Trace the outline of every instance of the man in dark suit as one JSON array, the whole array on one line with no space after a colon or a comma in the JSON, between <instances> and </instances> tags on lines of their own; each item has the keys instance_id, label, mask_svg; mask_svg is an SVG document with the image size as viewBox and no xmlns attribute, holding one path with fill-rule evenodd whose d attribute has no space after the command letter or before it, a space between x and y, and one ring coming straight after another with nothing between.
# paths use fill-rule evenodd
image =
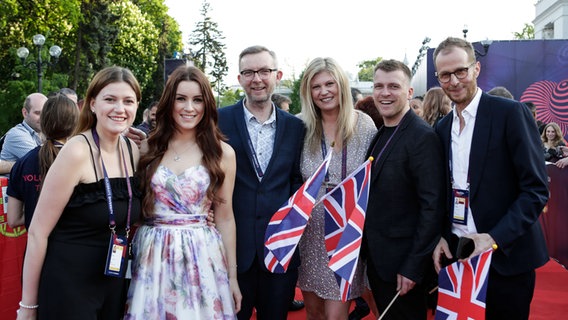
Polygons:
<instances>
[{"instance_id":1,"label":"man in dark suit","mask_svg":"<svg viewBox=\"0 0 568 320\"><path fill-rule=\"evenodd\" d=\"M478 88L476 80L480 72L480 64L476 59L474 49L470 43L461 38L446 38L434 51L434 61L440 85L455 105L454 110L440 121L436 129L441 139L445 155L447 191L448 215L441 239L433 255L435 266L439 271L444 258L453 259L458 237L467 237L473 239L475 246L470 258L492 248L495 250L491 261L486 300L486 319L528 319L535 282L535 269L548 261L547 250L538 218L548 198L547 178L541 144L534 119L526 106L516 101L488 95Z\"/></svg>"},{"instance_id":2,"label":"man in dark suit","mask_svg":"<svg viewBox=\"0 0 568 320\"><path fill-rule=\"evenodd\" d=\"M414 92L410 86L411 72L404 63L394 60L383 60L375 67L373 97L376 106L384 121L384 126L380 128L378 133L370 147L369 154L375 158L371 172L370 190L364 232L364 254L367 258L367 271L373 295L381 315L398 293L399 295L386 314L384 319L399 319L418 320L427 318L426 290L422 282L426 271L431 263L430 257L435 246L439 239L443 217L443 169L441 145L433 129L410 109L409 102Z\"/></svg>"},{"instance_id":3,"label":"man in dark suit","mask_svg":"<svg viewBox=\"0 0 568 320\"><path fill-rule=\"evenodd\" d=\"M265 230L272 216L302 184L302 179L299 165L305 130L303 123L296 117L274 107L271 97L277 82L283 75L278 69L275 53L262 46L254 46L246 49L239 55L239 66L240 72L238 79L245 92L245 98L234 105L219 110L219 126L235 151L237 159L237 171L233 199L233 203L237 232L237 246L238 280L243 297L238 319L249 320L255 307L257 312L257 319L286 319L289 306L294 296L299 260L297 252L285 274L271 273L265 267L263 258Z\"/></svg>"}]
</instances>

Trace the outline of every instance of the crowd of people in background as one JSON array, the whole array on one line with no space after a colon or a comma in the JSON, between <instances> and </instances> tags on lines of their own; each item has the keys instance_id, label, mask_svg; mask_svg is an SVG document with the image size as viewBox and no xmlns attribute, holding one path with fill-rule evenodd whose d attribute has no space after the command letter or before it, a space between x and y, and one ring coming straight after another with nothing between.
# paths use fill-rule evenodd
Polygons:
<instances>
[{"instance_id":1,"label":"crowd of people in background","mask_svg":"<svg viewBox=\"0 0 568 320\"><path fill-rule=\"evenodd\" d=\"M233 105L218 109L207 76L194 66L180 66L169 76L160 100L149 103L138 126L133 125L142 98L138 82L130 70L115 66L102 69L94 76L83 99L69 87L49 94L32 93L23 101L23 121L9 130L1 141L0 174L10 174L8 190L8 222L12 227L23 225L29 230L23 270L22 293L17 319L252 319L286 319L289 311L305 307L307 319L361 319L371 312L377 317L388 311L387 319L427 319L429 282L437 270L456 260L457 242L463 237L473 240L474 249L467 259L490 249L494 250L487 290L486 319L528 319L535 280L535 269L549 260L538 218L548 199L545 160L562 168L568 166L568 149L558 123L537 123L535 104L518 102L504 86L484 92L476 83L482 68L469 41L449 37L440 43L433 56L439 86L431 88L422 96L414 95L409 68L401 61L384 59L374 67L372 95L366 97L350 85L346 74L332 57L314 58L307 66L300 83L301 114L289 114L291 98L273 92L282 77L276 54L264 46L250 46L240 53L238 80L244 91L244 98ZM333 156L318 197L334 188L370 156L374 158L360 255L347 302L342 301L337 280L330 267L324 239L324 205L316 205L286 272L272 273L265 267L265 231L272 216L319 166L330 152ZM298 286L304 301L293 300ZM352 300L357 305L349 314Z\"/></svg>"}]
</instances>

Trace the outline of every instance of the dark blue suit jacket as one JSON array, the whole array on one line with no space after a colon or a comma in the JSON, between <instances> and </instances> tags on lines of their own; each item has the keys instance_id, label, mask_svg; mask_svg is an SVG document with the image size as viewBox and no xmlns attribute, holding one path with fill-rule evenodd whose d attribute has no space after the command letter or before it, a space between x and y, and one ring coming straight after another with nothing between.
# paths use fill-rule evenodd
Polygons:
<instances>
[{"instance_id":1,"label":"dark blue suit jacket","mask_svg":"<svg viewBox=\"0 0 568 320\"><path fill-rule=\"evenodd\" d=\"M483 93L480 100L475 122L469 161L470 191L470 203L478 233L489 233L499 246L492 259L492 265L496 271L505 276L527 272L545 264L548 260L548 253L538 218L548 199L549 193L541 141L535 121L527 107L522 103L512 100L493 96ZM437 130L443 145L446 165L449 162L453 111L438 123ZM449 167L446 172L448 216L444 235L447 240L450 235L451 189Z\"/></svg>"},{"instance_id":2,"label":"dark blue suit jacket","mask_svg":"<svg viewBox=\"0 0 568 320\"><path fill-rule=\"evenodd\" d=\"M276 130L274 148L272 156L262 180L258 179L252 160L251 150L248 146L248 132L245 122L243 99L236 104L219 109L219 127L236 153L236 161L237 165L235 186L233 196L233 207L237 230L237 252L238 272L244 272L250 268L256 255L262 268L266 269L263 260L265 230L272 216L302 184L302 178L300 170L300 159L305 131L304 124L300 119L281 110L276 107ZM288 268L296 268L299 264L298 253L291 262Z\"/></svg>"}]
</instances>

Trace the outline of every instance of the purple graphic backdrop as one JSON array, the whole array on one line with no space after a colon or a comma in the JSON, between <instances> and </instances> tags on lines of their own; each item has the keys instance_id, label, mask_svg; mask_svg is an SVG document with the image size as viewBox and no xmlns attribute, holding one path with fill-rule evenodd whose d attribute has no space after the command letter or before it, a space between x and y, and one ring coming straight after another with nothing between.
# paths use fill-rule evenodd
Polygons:
<instances>
[{"instance_id":1,"label":"purple graphic backdrop","mask_svg":"<svg viewBox=\"0 0 568 320\"><path fill-rule=\"evenodd\" d=\"M555 122L559 124L565 136L568 136L568 40L513 40L511 41L495 41L491 44L487 56L477 58L481 63L481 71L478 80L478 85L482 90L487 91L496 86L504 86L512 93L515 99L523 102L532 101L537 107L537 119L546 123ZM432 60L434 48L428 50L427 79L427 88L440 85L434 75L435 70ZM474 47L479 51L484 52L480 43L475 42Z\"/></svg>"}]
</instances>

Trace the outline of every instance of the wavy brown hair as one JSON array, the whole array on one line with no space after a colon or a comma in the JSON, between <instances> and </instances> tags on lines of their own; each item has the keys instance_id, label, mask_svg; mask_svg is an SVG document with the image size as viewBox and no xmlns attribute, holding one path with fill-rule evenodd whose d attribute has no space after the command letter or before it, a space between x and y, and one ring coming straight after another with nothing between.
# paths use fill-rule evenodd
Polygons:
<instances>
[{"instance_id":1,"label":"wavy brown hair","mask_svg":"<svg viewBox=\"0 0 568 320\"><path fill-rule=\"evenodd\" d=\"M436 122L436 120L440 119L451 111L451 101L444 92L442 88L438 87L431 87L427 92L424 97L423 104L423 119L427 122L433 127ZM444 106L449 106L449 109L444 109Z\"/></svg>"},{"instance_id":2,"label":"wavy brown hair","mask_svg":"<svg viewBox=\"0 0 568 320\"><path fill-rule=\"evenodd\" d=\"M204 116L196 127L196 141L203 154L202 164L208 170L210 178L210 184L207 190L207 197L215 203L225 201L217 197L215 193L224 181L225 175L220 166L222 155L221 141L226 140L217 126L218 117L215 99L209 81L203 72L194 66L180 66L169 77L157 106L156 119L156 127L152 132L148 140L148 152L139 161L138 171L141 176L141 185L144 196L142 207L144 217L149 218L153 216L155 196L151 188L151 180L159 165L177 128L174 124L173 111L178 85L184 81L194 81L199 85L204 102Z\"/></svg>"},{"instance_id":3,"label":"wavy brown hair","mask_svg":"<svg viewBox=\"0 0 568 320\"><path fill-rule=\"evenodd\" d=\"M70 99L64 95L59 93L47 99L42 111L40 119L42 132L45 136L46 140L42 145L38 153L40 174L43 183L43 178L54 161L62 145L58 140L65 140L73 134L78 121L79 111L75 103Z\"/></svg>"}]
</instances>

